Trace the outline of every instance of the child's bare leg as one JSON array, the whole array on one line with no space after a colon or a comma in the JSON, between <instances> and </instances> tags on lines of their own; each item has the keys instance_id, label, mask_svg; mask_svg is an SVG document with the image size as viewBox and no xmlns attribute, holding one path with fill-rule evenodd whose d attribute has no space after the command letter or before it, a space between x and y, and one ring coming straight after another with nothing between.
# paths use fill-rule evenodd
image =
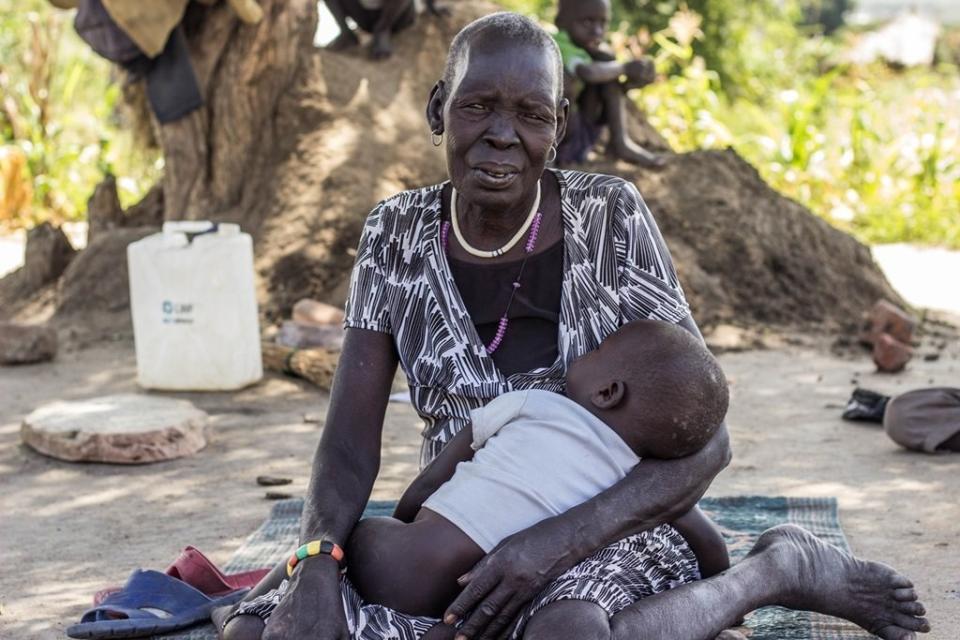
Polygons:
<instances>
[{"instance_id":1,"label":"child's bare leg","mask_svg":"<svg viewBox=\"0 0 960 640\"><path fill-rule=\"evenodd\" d=\"M412 24L415 19L415 13L411 8L413 0L384 0L377 22L372 32L373 38L371 45L370 53L373 58L378 59L389 57L392 53L392 47L391 38L392 34Z\"/></svg>"},{"instance_id":2,"label":"child's bare leg","mask_svg":"<svg viewBox=\"0 0 960 640\"><path fill-rule=\"evenodd\" d=\"M602 85L602 96L607 122L610 129L610 142L612 150L615 156L628 162L642 166L654 168L662 167L665 163L662 157L647 150L630 139L626 119L626 112L623 104L624 94L618 82L613 82Z\"/></svg>"},{"instance_id":3,"label":"child's bare leg","mask_svg":"<svg viewBox=\"0 0 960 640\"><path fill-rule=\"evenodd\" d=\"M334 19L340 31L338 36L326 46L327 50L340 51L359 44L359 40L347 23L346 18L361 8L357 0L323 0Z\"/></svg>"},{"instance_id":4,"label":"child's bare leg","mask_svg":"<svg viewBox=\"0 0 960 640\"><path fill-rule=\"evenodd\" d=\"M286 575L286 560L277 565L256 585L244 596L240 603L217 608L211 612L211 620L217 630L221 640L259 640L265 626L263 620L254 615L243 615L235 617L224 627L224 622L239 606L243 602L247 602L279 587Z\"/></svg>"}]
</instances>

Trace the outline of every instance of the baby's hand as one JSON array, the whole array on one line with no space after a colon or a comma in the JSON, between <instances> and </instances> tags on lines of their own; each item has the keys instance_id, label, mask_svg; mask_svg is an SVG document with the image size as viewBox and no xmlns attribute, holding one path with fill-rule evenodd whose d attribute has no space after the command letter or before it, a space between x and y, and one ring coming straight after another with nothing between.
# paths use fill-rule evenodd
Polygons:
<instances>
[{"instance_id":1,"label":"baby's hand","mask_svg":"<svg viewBox=\"0 0 960 640\"><path fill-rule=\"evenodd\" d=\"M630 87L641 87L652 83L656 78L656 70L653 60L649 58L644 58L630 61L624 64L624 71L627 78L627 82Z\"/></svg>"}]
</instances>

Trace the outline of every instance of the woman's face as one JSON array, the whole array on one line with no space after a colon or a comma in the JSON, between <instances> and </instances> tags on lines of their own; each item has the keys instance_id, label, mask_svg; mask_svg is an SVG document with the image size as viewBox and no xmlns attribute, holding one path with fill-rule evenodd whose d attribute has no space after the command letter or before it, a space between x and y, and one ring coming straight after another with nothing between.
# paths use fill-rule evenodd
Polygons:
<instances>
[{"instance_id":1,"label":"woman's face","mask_svg":"<svg viewBox=\"0 0 960 640\"><path fill-rule=\"evenodd\" d=\"M450 87L436 86L427 113L435 131L438 127L437 118L442 118L442 128L445 134L448 172L452 182L467 203L485 208L517 208L522 211L543 171L551 148L562 134L566 116L566 101L558 109L555 62L547 51L532 45L518 45L502 38L491 38L470 45L466 60L462 62Z\"/></svg>"}]
</instances>

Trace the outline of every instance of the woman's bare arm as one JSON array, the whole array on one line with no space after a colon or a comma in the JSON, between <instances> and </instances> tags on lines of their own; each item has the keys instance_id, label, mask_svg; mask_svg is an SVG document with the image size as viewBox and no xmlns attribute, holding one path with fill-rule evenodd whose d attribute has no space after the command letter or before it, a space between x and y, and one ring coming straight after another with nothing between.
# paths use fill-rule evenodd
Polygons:
<instances>
[{"instance_id":1,"label":"woman's bare arm","mask_svg":"<svg viewBox=\"0 0 960 640\"><path fill-rule=\"evenodd\" d=\"M351 531L363 512L379 469L383 421L392 382L398 362L392 335L357 329L347 329L334 382L325 426L315 455L301 522L301 543L318 539L331 540L344 547ZM339 576L335 562L328 557L317 557L301 563L293 576L291 586L269 621L263 639L306 638L321 640L345 637L345 624L340 603Z\"/></svg>"},{"instance_id":2,"label":"woman's bare arm","mask_svg":"<svg viewBox=\"0 0 960 640\"><path fill-rule=\"evenodd\" d=\"M383 422L391 386L398 362L392 335L357 329L347 329L334 381L325 425L315 456L301 524L301 543L320 538L326 538L343 545L362 513L379 470Z\"/></svg>"},{"instance_id":3,"label":"woman's bare arm","mask_svg":"<svg viewBox=\"0 0 960 640\"><path fill-rule=\"evenodd\" d=\"M469 638L496 638L516 617L525 605L545 586L562 573L598 550L629 535L673 521L691 509L704 494L714 478L731 460L729 437L725 425L721 425L711 441L700 451L688 457L671 460L644 459L622 481L590 500L558 516L543 521L505 540L473 568L462 580L467 586L446 612L445 620L449 622L467 617L459 633ZM680 325L700 337L700 333L691 317L687 317Z\"/></svg>"}]
</instances>

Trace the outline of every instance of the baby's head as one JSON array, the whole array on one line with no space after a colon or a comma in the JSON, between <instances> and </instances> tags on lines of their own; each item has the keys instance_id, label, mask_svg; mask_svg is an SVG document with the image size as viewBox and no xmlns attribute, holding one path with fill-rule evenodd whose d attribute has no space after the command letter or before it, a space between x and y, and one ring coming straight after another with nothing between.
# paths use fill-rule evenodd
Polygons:
<instances>
[{"instance_id":1,"label":"baby's head","mask_svg":"<svg viewBox=\"0 0 960 640\"><path fill-rule=\"evenodd\" d=\"M599 348L574 361L567 370L567 395L613 428L638 455L666 459L686 456L698 451L710 440L726 414L729 397L725 377L717 361L699 339L679 326L661 321L641 320L626 324L605 339Z\"/></svg>"},{"instance_id":2,"label":"baby's head","mask_svg":"<svg viewBox=\"0 0 960 640\"><path fill-rule=\"evenodd\" d=\"M555 22L558 28L566 32L577 46L589 51L594 51L599 48L606 34L610 18L610 0L560 0L558 4L557 15Z\"/></svg>"}]
</instances>

